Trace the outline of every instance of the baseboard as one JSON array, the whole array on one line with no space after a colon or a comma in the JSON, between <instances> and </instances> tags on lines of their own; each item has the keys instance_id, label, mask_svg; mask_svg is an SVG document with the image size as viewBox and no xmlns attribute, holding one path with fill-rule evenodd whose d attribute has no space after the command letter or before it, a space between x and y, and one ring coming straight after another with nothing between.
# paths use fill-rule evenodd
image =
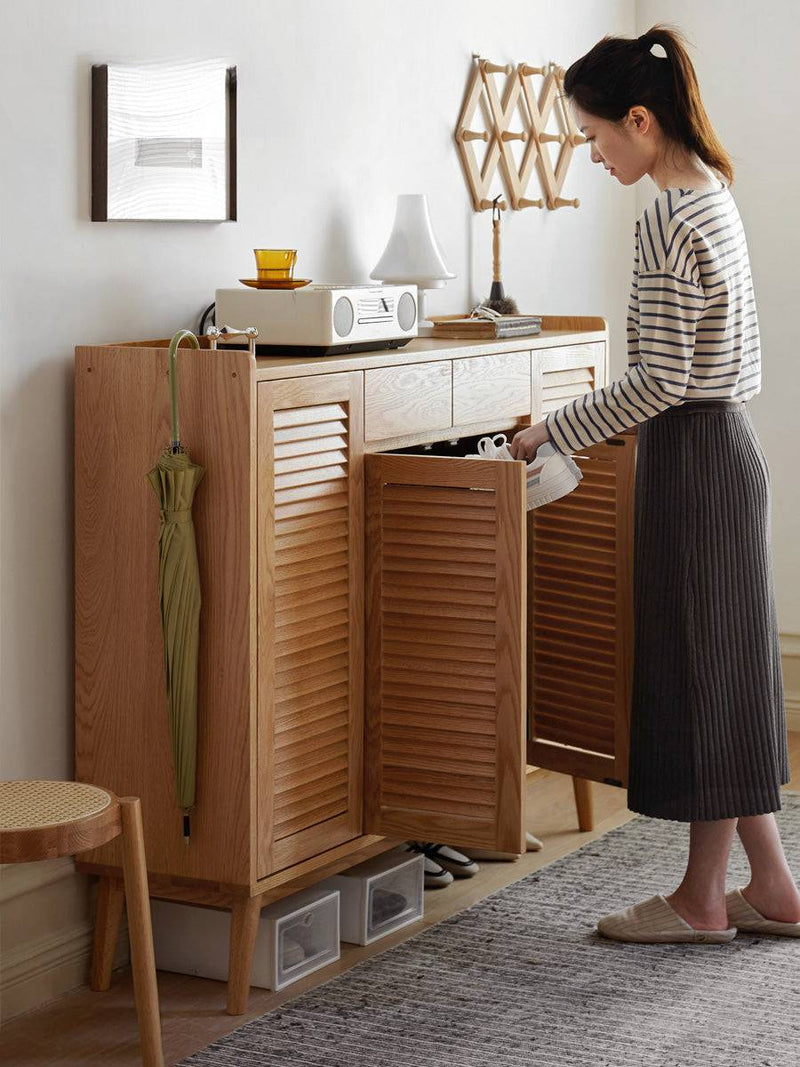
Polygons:
<instances>
[{"instance_id":1,"label":"baseboard","mask_svg":"<svg viewBox=\"0 0 800 1067\"><path fill-rule=\"evenodd\" d=\"M61 994L88 984L92 937L92 923L85 923L57 935L27 942L12 952L4 953L0 993L3 1021L33 1009Z\"/></svg>"},{"instance_id":2,"label":"baseboard","mask_svg":"<svg viewBox=\"0 0 800 1067\"><path fill-rule=\"evenodd\" d=\"M0 973L0 1013L4 1022L34 1009L71 990L88 985L93 941L94 879L75 873L72 858L44 862L3 866L0 884L0 918L3 924L3 955ZM123 966L128 959L127 927L123 921L113 966Z\"/></svg>"},{"instance_id":3,"label":"baseboard","mask_svg":"<svg viewBox=\"0 0 800 1067\"><path fill-rule=\"evenodd\" d=\"M785 704L787 731L792 732L800 732L800 699L796 696L790 698L787 693Z\"/></svg>"},{"instance_id":4,"label":"baseboard","mask_svg":"<svg viewBox=\"0 0 800 1067\"><path fill-rule=\"evenodd\" d=\"M782 673L783 676L787 730L791 732L800 731L800 634L782 633L780 637Z\"/></svg>"}]
</instances>

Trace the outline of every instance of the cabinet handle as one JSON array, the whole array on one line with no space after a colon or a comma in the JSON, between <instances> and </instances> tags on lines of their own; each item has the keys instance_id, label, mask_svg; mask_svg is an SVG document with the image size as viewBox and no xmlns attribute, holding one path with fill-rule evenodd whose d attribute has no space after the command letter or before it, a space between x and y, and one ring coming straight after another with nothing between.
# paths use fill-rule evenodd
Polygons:
<instances>
[{"instance_id":1,"label":"cabinet handle","mask_svg":"<svg viewBox=\"0 0 800 1067\"><path fill-rule=\"evenodd\" d=\"M212 350L216 350L219 340L226 340L235 337L246 337L248 340L248 347L251 354L255 357L255 346L258 335L258 328L251 326L240 329L224 325L221 327L212 326L208 328L207 335L210 339L210 346Z\"/></svg>"}]
</instances>

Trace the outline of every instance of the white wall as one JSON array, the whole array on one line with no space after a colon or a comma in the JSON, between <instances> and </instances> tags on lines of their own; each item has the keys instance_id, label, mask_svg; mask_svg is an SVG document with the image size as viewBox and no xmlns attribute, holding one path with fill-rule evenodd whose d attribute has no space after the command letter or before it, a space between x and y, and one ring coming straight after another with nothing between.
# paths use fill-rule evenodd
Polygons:
<instances>
[{"instance_id":1,"label":"white wall","mask_svg":"<svg viewBox=\"0 0 800 1067\"><path fill-rule=\"evenodd\" d=\"M2 318L2 736L0 774L7 777L72 775L72 386L74 345L170 335L181 327L193 328L216 288L252 274L254 246L298 247L298 274L319 281L367 281L388 237L398 192L426 192L440 245L457 279L427 299L430 313L458 312L488 292L491 282L491 215L474 215L453 138L474 50L498 62L569 63L605 32L630 34L634 27L634 0L507 2L497 15L477 0L408 1L400 6L366 0L296 0L290 5L248 0L226 5L208 0L163 0L133 5L124 0L27 0L4 6L0 104L2 135L0 290ZM176 57L223 58L238 67L238 223L90 223L90 64ZM577 153L563 194L583 201L580 210L509 212L504 222L504 281L524 311L604 315L610 320L615 375L625 368L624 321L635 215L635 195L605 181L584 150ZM13 922L5 922L4 952L13 954L13 989L3 999L11 1014L75 982L75 961L86 950L86 886L74 877L49 884L25 912L15 887ZM44 987L25 964L27 945L36 942L57 972ZM36 872L28 868L20 884L35 898Z\"/></svg>"}]
</instances>

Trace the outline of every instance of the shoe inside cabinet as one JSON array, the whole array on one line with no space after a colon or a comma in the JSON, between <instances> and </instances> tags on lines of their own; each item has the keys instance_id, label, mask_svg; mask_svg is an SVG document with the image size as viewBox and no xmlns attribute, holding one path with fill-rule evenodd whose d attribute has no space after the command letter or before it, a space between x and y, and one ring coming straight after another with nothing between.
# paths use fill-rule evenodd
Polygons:
<instances>
[{"instance_id":1,"label":"shoe inside cabinet","mask_svg":"<svg viewBox=\"0 0 800 1067\"><path fill-rule=\"evenodd\" d=\"M473 435L465 435L454 439L437 441L423 444L387 450L387 454L428 455L441 457L462 458L475 454L480 440L485 437L494 437L502 433L509 444L515 435L522 427L515 425L509 428L502 428Z\"/></svg>"}]
</instances>

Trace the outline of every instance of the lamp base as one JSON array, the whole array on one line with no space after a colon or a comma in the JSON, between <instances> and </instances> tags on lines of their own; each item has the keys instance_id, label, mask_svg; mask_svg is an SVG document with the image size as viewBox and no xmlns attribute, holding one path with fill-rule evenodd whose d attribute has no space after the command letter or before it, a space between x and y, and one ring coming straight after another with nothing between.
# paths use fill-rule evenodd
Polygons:
<instances>
[{"instance_id":1,"label":"lamp base","mask_svg":"<svg viewBox=\"0 0 800 1067\"><path fill-rule=\"evenodd\" d=\"M425 306L426 302L425 297L425 290L428 286L424 288L418 285L417 313L417 326L418 336L431 336L433 332L433 323L427 319ZM436 288L441 287L437 284Z\"/></svg>"}]
</instances>

